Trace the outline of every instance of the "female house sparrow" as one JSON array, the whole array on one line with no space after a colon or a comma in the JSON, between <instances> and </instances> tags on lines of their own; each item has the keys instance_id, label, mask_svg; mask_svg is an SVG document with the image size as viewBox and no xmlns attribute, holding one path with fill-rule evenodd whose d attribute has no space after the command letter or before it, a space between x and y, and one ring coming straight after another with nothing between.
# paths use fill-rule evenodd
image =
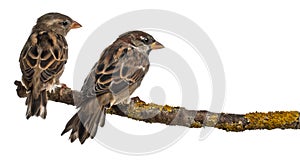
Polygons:
<instances>
[{"instance_id":1,"label":"female house sparrow","mask_svg":"<svg viewBox=\"0 0 300 161\"><path fill-rule=\"evenodd\" d=\"M163 48L164 46L158 42L150 35L141 31L130 31L119 36L119 38L103 51L99 60L92 69L87 77L81 90L83 94L83 101L77 106L81 108L67 123L62 135L71 130L72 130L70 137L71 143L78 138L82 145L88 137L94 138L95 137L99 123L102 128L105 122L106 107L107 109L114 105L127 101L132 93L140 86L141 82L148 70L150 65L148 56L151 50Z\"/></svg>"},{"instance_id":2,"label":"female house sparrow","mask_svg":"<svg viewBox=\"0 0 300 161\"><path fill-rule=\"evenodd\" d=\"M81 27L81 25L67 16L59 13L48 13L38 18L35 26L33 28L31 34L28 39L24 46L19 59L21 71L22 71L22 82L25 86L28 91L28 95L26 101L26 105L28 105L26 116L27 119L33 116L40 116L45 119L47 113L46 109L47 101L47 93L55 84L59 84L59 77L63 74L64 66L67 61L68 55L68 46L65 37L70 30Z\"/></svg>"}]
</instances>

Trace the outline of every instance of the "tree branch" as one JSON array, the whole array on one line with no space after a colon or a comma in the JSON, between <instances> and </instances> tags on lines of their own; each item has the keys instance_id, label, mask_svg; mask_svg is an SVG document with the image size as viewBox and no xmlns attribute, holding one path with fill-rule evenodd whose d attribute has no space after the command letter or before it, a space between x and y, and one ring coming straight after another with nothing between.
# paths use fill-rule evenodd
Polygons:
<instances>
[{"instance_id":1,"label":"tree branch","mask_svg":"<svg viewBox=\"0 0 300 161\"><path fill-rule=\"evenodd\" d=\"M131 99L130 105L116 105L106 111L108 113L130 118L136 120L152 123L160 123L168 125L174 125L183 126L191 128L212 127L229 131L239 132L240 131L260 129L267 129L269 130L278 128L283 129L300 129L299 120L300 115L298 111L280 111L264 113L262 112L258 112L243 114L237 114L215 113L203 110L198 111L194 110L188 110L183 107L174 107L166 105L159 105L152 103L146 103L137 97ZM54 101L76 106L77 101L81 99L81 93L69 88L63 88L63 90L59 87L52 93L48 92L48 99ZM18 96L22 98L27 96L26 90L20 81L15 81L16 89Z\"/></svg>"}]
</instances>

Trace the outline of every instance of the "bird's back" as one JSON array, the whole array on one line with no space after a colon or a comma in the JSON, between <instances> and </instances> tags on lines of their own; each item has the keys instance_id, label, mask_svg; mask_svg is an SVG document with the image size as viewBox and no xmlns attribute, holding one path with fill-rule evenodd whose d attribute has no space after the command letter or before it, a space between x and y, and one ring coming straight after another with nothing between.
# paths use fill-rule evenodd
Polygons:
<instances>
[{"instance_id":1,"label":"bird's back","mask_svg":"<svg viewBox=\"0 0 300 161\"><path fill-rule=\"evenodd\" d=\"M22 79L28 90L31 88L36 89L46 88L47 84L48 83L52 84L54 80L53 81L54 76L57 80L62 73L68 56L67 53L68 48L67 47L67 43L64 37L60 35L50 31L38 31L32 33L28 39L21 53L20 58L20 62L21 70L23 74Z\"/></svg>"},{"instance_id":2,"label":"bird's back","mask_svg":"<svg viewBox=\"0 0 300 161\"><path fill-rule=\"evenodd\" d=\"M149 61L147 53L142 53L129 45L130 44L119 42L121 43L115 43L104 50L98 62L96 63L87 77L81 90L85 99L98 96L105 94L110 93L111 98L106 99L117 103L122 101L127 98L133 93L135 89L139 87L140 83L147 72L149 68Z\"/></svg>"}]
</instances>

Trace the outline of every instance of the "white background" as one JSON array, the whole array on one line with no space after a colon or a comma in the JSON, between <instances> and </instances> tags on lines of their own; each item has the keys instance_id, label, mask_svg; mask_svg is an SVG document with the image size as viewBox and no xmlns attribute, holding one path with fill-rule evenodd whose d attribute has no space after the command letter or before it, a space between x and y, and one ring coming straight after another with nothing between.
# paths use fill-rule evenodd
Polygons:
<instances>
[{"instance_id":1,"label":"white background","mask_svg":"<svg viewBox=\"0 0 300 161\"><path fill-rule=\"evenodd\" d=\"M240 113L259 111L294 110L300 111L300 47L300 4L295 1L251 1L247 3L238 1L212 1L207 2L199 1L191 2L185 1L178 3L173 1L167 2L159 0L143 1L108 1L95 3L87 1L81 3L60 1L10 1L0 5L1 27L1 86L1 118L0 145L1 151L0 160L51 160L55 159L70 160L86 160L90 159L101 160L142 160L152 160L175 159L180 160L191 159L195 160L216 159L232 160L295 159L299 151L298 146L300 142L300 131L296 130L248 131L240 133L235 133L216 130L205 140L199 141L200 129L191 129L184 137L171 147L161 152L145 156L129 156L112 151L92 140L88 140L84 145L80 145L78 141L72 144L68 142L68 134L63 137L59 136L66 123L76 111L73 107L49 101L48 108L48 115L46 121L38 118L25 119L26 108L24 104L25 100L17 97L13 81L21 77L18 61L19 54L37 18L44 13L55 11L66 14L81 23L85 27L70 32L67 38L69 45L70 58L61 81L71 86L73 81L73 69L82 44L97 27L106 21L120 14L139 9L163 9L176 12L189 18L198 24L208 35L215 45L223 62L226 78L226 99L223 112ZM122 128L134 134L141 134L139 127L148 128L154 130L164 128L164 125L147 124L109 115L106 117L116 123L126 121ZM200 85L208 93L207 97L202 97L201 109L206 109L209 104L211 84L205 81ZM166 103L175 104L176 100L169 99ZM166 91L166 95L173 94ZM138 91L137 95L144 93Z\"/></svg>"}]
</instances>

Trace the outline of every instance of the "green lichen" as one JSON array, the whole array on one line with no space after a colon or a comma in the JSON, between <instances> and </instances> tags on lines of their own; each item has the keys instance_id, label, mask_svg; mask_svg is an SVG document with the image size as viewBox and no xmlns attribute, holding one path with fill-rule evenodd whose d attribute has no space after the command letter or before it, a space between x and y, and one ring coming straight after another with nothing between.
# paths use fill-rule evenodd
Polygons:
<instances>
[{"instance_id":1,"label":"green lichen","mask_svg":"<svg viewBox=\"0 0 300 161\"><path fill-rule=\"evenodd\" d=\"M248 123L246 126L247 129L266 129L285 128L290 125L296 122L298 122L299 116L299 112L295 111L288 111L290 112L282 111L277 111L275 112L271 112L265 113L261 112L249 113L245 115L245 119L246 117L248 119Z\"/></svg>"},{"instance_id":2,"label":"green lichen","mask_svg":"<svg viewBox=\"0 0 300 161\"><path fill-rule=\"evenodd\" d=\"M168 105L164 105L163 108L163 110L169 112L171 112L175 109L173 107Z\"/></svg>"},{"instance_id":3,"label":"green lichen","mask_svg":"<svg viewBox=\"0 0 300 161\"><path fill-rule=\"evenodd\" d=\"M190 127L193 128L199 128L203 127L201 123L196 121L195 121L191 123Z\"/></svg>"},{"instance_id":4,"label":"green lichen","mask_svg":"<svg viewBox=\"0 0 300 161\"><path fill-rule=\"evenodd\" d=\"M220 129L226 130L227 131L231 131L235 132L244 131L245 129L243 126L243 125L242 121L240 121L236 123L232 122L234 123L227 123L217 124L216 127Z\"/></svg>"},{"instance_id":5,"label":"green lichen","mask_svg":"<svg viewBox=\"0 0 300 161\"><path fill-rule=\"evenodd\" d=\"M129 107L127 112L128 117L133 118L139 120L144 120L145 118L149 118L153 117L157 114L161 112L163 108L163 106L151 103L147 104L145 102L139 101L141 102L135 102L135 104L134 105Z\"/></svg>"}]
</instances>

